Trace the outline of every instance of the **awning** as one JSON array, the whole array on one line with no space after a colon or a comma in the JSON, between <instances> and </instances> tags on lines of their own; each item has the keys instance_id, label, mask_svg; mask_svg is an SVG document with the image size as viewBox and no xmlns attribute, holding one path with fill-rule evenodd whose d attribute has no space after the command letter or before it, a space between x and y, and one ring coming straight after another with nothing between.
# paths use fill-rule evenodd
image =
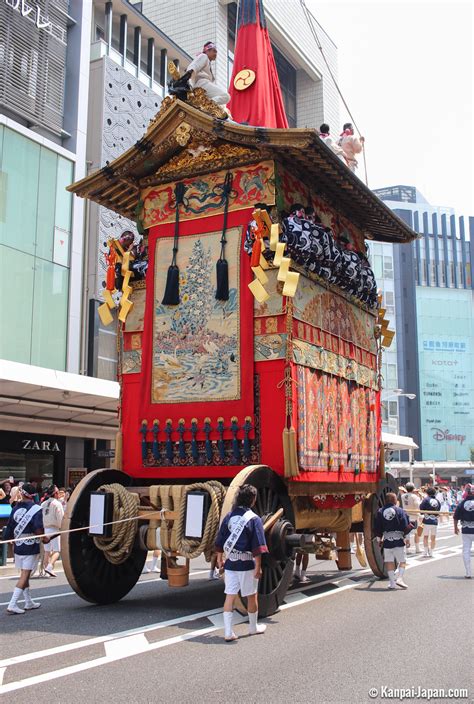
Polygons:
<instances>
[{"instance_id":1,"label":"awning","mask_svg":"<svg viewBox=\"0 0 474 704\"><path fill-rule=\"evenodd\" d=\"M382 443L385 445L386 449L393 450L401 450L418 449L418 446L411 437L382 432Z\"/></svg>"},{"instance_id":2,"label":"awning","mask_svg":"<svg viewBox=\"0 0 474 704\"><path fill-rule=\"evenodd\" d=\"M118 427L117 410L119 395L119 384L115 382L8 361L0 359L0 430L18 431L27 429L31 432L46 433L75 437L103 439L113 440Z\"/></svg>"}]
</instances>

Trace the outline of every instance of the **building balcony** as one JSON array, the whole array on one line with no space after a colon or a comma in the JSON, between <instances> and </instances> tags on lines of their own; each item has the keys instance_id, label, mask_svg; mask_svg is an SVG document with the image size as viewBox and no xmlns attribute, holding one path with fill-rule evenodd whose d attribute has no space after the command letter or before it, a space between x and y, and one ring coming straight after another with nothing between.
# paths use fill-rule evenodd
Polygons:
<instances>
[{"instance_id":1,"label":"building balcony","mask_svg":"<svg viewBox=\"0 0 474 704\"><path fill-rule=\"evenodd\" d=\"M128 59L116 49L108 45L106 41L101 39L92 43L90 57L91 62L95 61L107 56L118 65L122 67L129 73L150 89L156 94L162 98L166 95L164 86L160 84L133 62Z\"/></svg>"}]
</instances>

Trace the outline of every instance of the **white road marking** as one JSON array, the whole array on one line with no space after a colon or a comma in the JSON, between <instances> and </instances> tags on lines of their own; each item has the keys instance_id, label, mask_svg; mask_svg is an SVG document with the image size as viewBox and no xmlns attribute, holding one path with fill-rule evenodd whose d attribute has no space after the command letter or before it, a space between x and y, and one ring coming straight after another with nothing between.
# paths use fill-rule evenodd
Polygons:
<instances>
[{"instance_id":1,"label":"white road marking","mask_svg":"<svg viewBox=\"0 0 474 704\"><path fill-rule=\"evenodd\" d=\"M119 638L108 641L104 643L105 652L107 657L115 657L120 654L121 654L125 657L141 653L148 649L149 643L144 633L140 633L123 638Z\"/></svg>"},{"instance_id":2,"label":"white road marking","mask_svg":"<svg viewBox=\"0 0 474 704\"><path fill-rule=\"evenodd\" d=\"M187 615L167 620L144 626L126 630L121 632L117 632L51 648L41 651L36 651L17 656L0 661L0 668L50 656L106 642L111 640L118 639L130 636L177 625L185 622L208 617L220 613L223 609L219 608Z\"/></svg>"},{"instance_id":3,"label":"white road marking","mask_svg":"<svg viewBox=\"0 0 474 704\"><path fill-rule=\"evenodd\" d=\"M122 649L114 654L66 667L5 685L0 685L0 694L21 689L37 684L49 681L111 663L129 657L137 652L148 652L189 640L221 629L221 625L213 625L209 627L192 631L179 636L148 644L146 648L132 653L124 653ZM203 612L186 616L166 622L128 631L113 635L92 639L67 646L62 646L41 652L28 654L0 662L0 667L45 656L47 654L59 653L99 642L103 642L117 639L118 646L126 635L143 634L148 631L174 624L203 617L215 616L222 613L220 608L207 612ZM280 607L282 611L306 603L335 595L344 591L357 588L361 583L360 581L318 594L312 595L301 594L300 598L284 604ZM454 554L439 554L434 560L440 560L456 556L461 552L460 546ZM430 563L434 559L412 563L411 568L419 567ZM451 550L450 547L443 550ZM221 624L220 619L217 623ZM141 639L140 644L144 643ZM347 579L346 575L343 579Z\"/></svg>"},{"instance_id":4,"label":"white road marking","mask_svg":"<svg viewBox=\"0 0 474 704\"><path fill-rule=\"evenodd\" d=\"M3 681L5 670L6 672L6 667L2 667L4 668L0 668L0 687L3 683Z\"/></svg>"},{"instance_id":5,"label":"white road marking","mask_svg":"<svg viewBox=\"0 0 474 704\"><path fill-rule=\"evenodd\" d=\"M50 595L34 595L35 601L42 601L42 600L59 598L67 596L76 595L76 592L72 591L68 591ZM139 580L133 588L140 586L144 584L148 584L161 581L165 582L167 580L162 580L158 577L153 579ZM207 574L210 570L202 570L190 573L190 578L202 574ZM5 602L0 602L0 606L4 606L9 604L9 600Z\"/></svg>"},{"instance_id":6,"label":"white road marking","mask_svg":"<svg viewBox=\"0 0 474 704\"><path fill-rule=\"evenodd\" d=\"M48 682L66 676L116 662L130 656L127 654L118 653L113 656L106 656L75 665L62 668L53 672L49 672L5 685L0 686L0 694L2 694L24 688L41 683ZM210 627L196 630L185 634L154 643L148 645L147 652L149 652L192 639L212 632L218 630L214 625Z\"/></svg>"}]
</instances>

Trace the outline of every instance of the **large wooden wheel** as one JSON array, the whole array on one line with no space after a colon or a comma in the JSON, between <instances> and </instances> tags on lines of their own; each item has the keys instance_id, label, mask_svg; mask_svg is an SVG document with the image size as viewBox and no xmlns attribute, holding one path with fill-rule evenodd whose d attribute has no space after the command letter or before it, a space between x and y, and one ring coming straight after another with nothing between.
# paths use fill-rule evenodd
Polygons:
<instances>
[{"instance_id":1,"label":"large wooden wheel","mask_svg":"<svg viewBox=\"0 0 474 704\"><path fill-rule=\"evenodd\" d=\"M264 521L282 507L284 514L267 535L267 541L270 552L262 556L262 576L259 582L258 593L258 602L259 616L264 617L271 615L277 611L285 596L292 579L294 566L292 557L281 547L284 543L285 533L294 531L294 511L285 484L279 476L267 466L261 465L252 465L241 471L233 480L226 494L222 512L223 517L231 510L237 489L244 484L249 483L257 489L257 501L254 510ZM245 599L240 599L237 607L239 611L246 613Z\"/></svg>"},{"instance_id":2,"label":"large wooden wheel","mask_svg":"<svg viewBox=\"0 0 474 704\"><path fill-rule=\"evenodd\" d=\"M377 537L375 537L374 528L375 517L379 508L382 508L385 504L385 498L387 493L392 492L398 495L398 486L396 481L391 474L386 474L386 476L379 481L377 491L370 495L370 497L364 501L363 516L364 545L368 563L373 573L381 579L387 578L387 574L384 563L383 557L383 553L379 546Z\"/></svg>"},{"instance_id":3,"label":"large wooden wheel","mask_svg":"<svg viewBox=\"0 0 474 704\"><path fill-rule=\"evenodd\" d=\"M145 562L147 553L136 544L125 562L118 565L110 563L105 557L103 552L97 548L86 530L62 535L61 554L66 576L71 586L80 597L89 602L100 604L114 603L124 597L137 583ZM62 527L65 530L87 526L89 522L89 513L90 493L98 490L103 484L118 483L128 487L131 479L121 471L112 469L103 469L92 472L82 479L74 491L68 503Z\"/></svg>"}]
</instances>

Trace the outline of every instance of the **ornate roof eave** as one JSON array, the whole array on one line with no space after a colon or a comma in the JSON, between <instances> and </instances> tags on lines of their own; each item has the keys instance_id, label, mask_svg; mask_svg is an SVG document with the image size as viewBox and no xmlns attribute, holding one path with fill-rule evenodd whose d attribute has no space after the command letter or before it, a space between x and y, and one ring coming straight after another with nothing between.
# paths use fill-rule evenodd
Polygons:
<instances>
[{"instance_id":1,"label":"ornate roof eave","mask_svg":"<svg viewBox=\"0 0 474 704\"><path fill-rule=\"evenodd\" d=\"M323 196L360 228L367 238L382 241L403 243L416 239L416 233L381 201L324 143L314 129L270 129L246 126L217 118L179 100L167 98L148 128L147 133L122 155L103 168L68 187L69 191L92 200L125 216L133 219L141 187L178 180L192 174L205 173L270 158L276 159L293 171L299 173L306 184L316 193ZM210 148L214 145L215 159L209 154L204 158L191 161L179 155L193 142L199 144L204 143ZM233 151L229 145L227 158L223 159L222 146L228 144L241 148Z\"/></svg>"}]
</instances>

